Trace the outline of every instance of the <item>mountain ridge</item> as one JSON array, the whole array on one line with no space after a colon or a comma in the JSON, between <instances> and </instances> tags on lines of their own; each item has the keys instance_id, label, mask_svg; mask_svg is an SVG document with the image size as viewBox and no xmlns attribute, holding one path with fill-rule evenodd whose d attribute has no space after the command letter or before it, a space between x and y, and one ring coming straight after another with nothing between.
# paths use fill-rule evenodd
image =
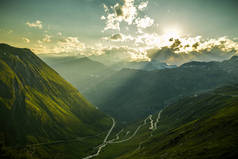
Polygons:
<instances>
[{"instance_id":1,"label":"mountain ridge","mask_svg":"<svg viewBox=\"0 0 238 159\"><path fill-rule=\"evenodd\" d=\"M237 158L238 154L236 150L238 138L237 132L238 128L238 84L231 85L228 85L193 96L187 96L163 108L163 110L147 117L143 120L139 122L145 125L139 130L134 138L128 141L112 145L104 150L97 158L100 159L106 158L127 159L154 159L163 158L186 159L207 159L211 158L222 159L226 158L229 159ZM134 123L121 130L124 131L119 138L124 138L126 133L130 131L134 132L138 123ZM156 128L152 129L150 128L154 125L158 120Z\"/></svg>"},{"instance_id":2,"label":"mountain ridge","mask_svg":"<svg viewBox=\"0 0 238 159\"><path fill-rule=\"evenodd\" d=\"M86 97L104 111L109 114L120 120L129 121L136 120L140 118L144 118L146 114L158 111L165 106L165 105L185 96L192 95L205 91L219 87L223 85L235 83L238 79L238 69L237 71L238 62L232 59L221 62L192 62L176 68L167 69L151 71L147 71L128 69L124 69L111 75L96 86L89 89L84 93ZM104 92L99 94L98 95L97 91ZM130 113L136 110L136 113Z\"/></svg>"},{"instance_id":3,"label":"mountain ridge","mask_svg":"<svg viewBox=\"0 0 238 159\"><path fill-rule=\"evenodd\" d=\"M47 142L55 140L80 137L92 135L96 135L103 132L109 128L112 122L111 119L91 104L79 93L77 89L63 79L60 75L41 60L28 49L21 49L9 46L10 45L0 44L0 88L2 88L0 91L0 122L1 126L0 133L4 135L6 147L25 145L32 143ZM87 151L89 145L94 146L97 143L92 143L78 152L83 154L78 153L76 156L85 155ZM47 152L43 153L38 152L41 155L49 157L51 155ZM67 153L68 157L71 158L70 154L73 149ZM45 151L44 146L38 150L41 151ZM99 142L96 139L95 142Z\"/></svg>"}]
</instances>

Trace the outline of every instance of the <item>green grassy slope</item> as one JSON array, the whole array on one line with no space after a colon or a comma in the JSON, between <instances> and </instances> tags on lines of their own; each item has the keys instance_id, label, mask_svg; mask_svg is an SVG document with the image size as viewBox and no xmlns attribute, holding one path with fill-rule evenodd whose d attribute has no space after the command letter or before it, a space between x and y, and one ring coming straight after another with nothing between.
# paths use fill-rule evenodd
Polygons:
<instances>
[{"instance_id":1,"label":"green grassy slope","mask_svg":"<svg viewBox=\"0 0 238 159\"><path fill-rule=\"evenodd\" d=\"M142 145L142 149L127 156L121 157L122 158L153 158L157 159L158 158L191 159L212 158L216 159L231 158L236 158L238 155L237 148L238 136L236 132L238 131L238 122L237 117L238 113L237 106L234 107L226 108L218 112L213 116L207 119L199 121L194 121L186 124L168 133L157 136Z\"/></svg>"},{"instance_id":2,"label":"green grassy slope","mask_svg":"<svg viewBox=\"0 0 238 159\"><path fill-rule=\"evenodd\" d=\"M98 158L109 159L113 158L122 159L191 159L228 159L237 158L238 154L238 133L238 85L232 85L223 87L207 93L203 93L197 96L189 97L184 98L165 108L162 113L161 116L158 129L154 131L150 131L145 127L139 131L138 135L134 139L124 143L112 145L105 149Z\"/></svg>"},{"instance_id":3,"label":"green grassy slope","mask_svg":"<svg viewBox=\"0 0 238 159\"><path fill-rule=\"evenodd\" d=\"M15 147L33 143L45 142L63 139L68 139L80 136L92 136L107 130L111 125L111 119L106 116L85 100L77 90L68 83L52 69L43 62L28 49L21 49L12 47L4 44L0 44L0 126L1 124L0 133L4 141L4 145L7 147ZM86 155L86 147L91 145L84 146L87 143L84 143L76 156ZM47 157L51 156L51 152L39 152L37 156ZM59 149L63 150L68 148L62 145ZM92 147L95 143L92 140Z\"/></svg>"}]
</instances>

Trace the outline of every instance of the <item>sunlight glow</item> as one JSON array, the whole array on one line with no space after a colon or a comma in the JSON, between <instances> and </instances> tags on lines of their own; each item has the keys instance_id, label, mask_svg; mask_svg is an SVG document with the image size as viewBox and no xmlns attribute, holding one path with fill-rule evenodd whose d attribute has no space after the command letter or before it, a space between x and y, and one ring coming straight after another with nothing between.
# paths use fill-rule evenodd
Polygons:
<instances>
[{"instance_id":1,"label":"sunlight glow","mask_svg":"<svg viewBox=\"0 0 238 159\"><path fill-rule=\"evenodd\" d=\"M168 39L173 38L179 38L181 34L180 28L179 30L177 27L172 27L164 29L164 37Z\"/></svg>"}]
</instances>

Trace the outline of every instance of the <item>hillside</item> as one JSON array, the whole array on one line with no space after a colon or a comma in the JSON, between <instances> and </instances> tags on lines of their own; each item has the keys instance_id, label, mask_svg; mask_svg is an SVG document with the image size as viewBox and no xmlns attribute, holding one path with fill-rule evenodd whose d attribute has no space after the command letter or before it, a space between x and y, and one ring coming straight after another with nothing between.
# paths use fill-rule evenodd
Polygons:
<instances>
[{"instance_id":1,"label":"hillside","mask_svg":"<svg viewBox=\"0 0 238 159\"><path fill-rule=\"evenodd\" d=\"M20 149L26 145L39 143L52 142L58 140L65 140L78 137L93 136L106 131L110 127L112 123L111 119L106 116L85 100L78 91L67 82L56 72L42 61L28 49L21 49L12 47L5 44L0 44L0 123L1 127L0 132L1 140L7 155L12 156L21 155L21 150L23 157L25 153ZM43 146L37 149L33 156L41 158L50 158L57 153L63 153L65 158L79 157L87 154L90 148L98 144L98 138L91 140L93 141L75 143L49 147L47 149Z\"/></svg>"},{"instance_id":2,"label":"hillside","mask_svg":"<svg viewBox=\"0 0 238 159\"><path fill-rule=\"evenodd\" d=\"M135 61L133 62L120 62L113 65L110 67L117 69L115 70L128 69L132 69L148 71L158 70L162 69L171 68L175 68L178 66L174 65L167 65L166 63L162 63L155 61Z\"/></svg>"},{"instance_id":3,"label":"hillside","mask_svg":"<svg viewBox=\"0 0 238 159\"><path fill-rule=\"evenodd\" d=\"M237 70L238 62L237 57L234 57L229 60L221 62L193 62L187 63L177 68L166 69L154 71L144 71L140 70L124 69L111 75L111 76L100 83L96 86L83 93L87 98L99 107L105 112L122 121L133 121L144 118L147 114L156 112L168 104L185 96L192 95L228 84L236 83L238 80L238 68Z\"/></svg>"},{"instance_id":4,"label":"hillside","mask_svg":"<svg viewBox=\"0 0 238 159\"><path fill-rule=\"evenodd\" d=\"M168 68L174 68L177 66L173 65L168 65L165 63L161 63L154 61L148 62L150 61L144 61L124 62L120 62L114 63L110 65L101 63L95 60L93 60L89 57L85 57L77 55L78 56L60 56L54 55L40 54L39 57L45 62L53 68L63 77L79 90L82 93L86 92L92 88L97 87L97 85L101 82L102 82L113 74L122 69L129 69L149 71L158 70Z\"/></svg>"},{"instance_id":5,"label":"hillside","mask_svg":"<svg viewBox=\"0 0 238 159\"><path fill-rule=\"evenodd\" d=\"M166 158L181 159L206 159L210 158L219 159L228 159L237 158L238 154L237 150L238 134L237 136L238 126L238 85L230 85L209 92L203 93L194 97L186 97L164 108L161 114L157 129L153 130L148 130L149 124L145 127L141 128L135 137L130 141L118 144L112 144L102 152L98 158L137 159L156 159L161 158L168 159ZM157 114L152 115L157 117ZM130 129L129 130L133 128L133 124ZM123 137L123 133L122 135L119 137Z\"/></svg>"},{"instance_id":6,"label":"hillside","mask_svg":"<svg viewBox=\"0 0 238 159\"><path fill-rule=\"evenodd\" d=\"M53 68L63 77L68 81L74 86L82 92L86 91L87 89L96 85L104 79L114 72L112 68L111 70L110 67L106 66L103 64L92 60L87 57L82 57L80 58L71 56L67 57L43 55L39 55L40 58L49 65Z\"/></svg>"}]
</instances>

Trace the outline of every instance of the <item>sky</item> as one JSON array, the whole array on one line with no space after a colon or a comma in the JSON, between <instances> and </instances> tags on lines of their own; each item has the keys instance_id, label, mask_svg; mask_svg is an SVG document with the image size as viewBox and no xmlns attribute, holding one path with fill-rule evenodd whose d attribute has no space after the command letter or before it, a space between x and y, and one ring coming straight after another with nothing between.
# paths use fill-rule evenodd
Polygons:
<instances>
[{"instance_id":1,"label":"sky","mask_svg":"<svg viewBox=\"0 0 238 159\"><path fill-rule=\"evenodd\" d=\"M134 60L153 60L156 56L156 60L165 59L160 61L175 64L180 64L189 60L209 60L213 59L217 60L227 58L238 53L238 0L66 0L0 0L0 42L5 43L19 47L24 47L32 49L36 54L54 54L96 56L110 56L117 59ZM205 55L201 57L201 53Z\"/></svg>"}]
</instances>

